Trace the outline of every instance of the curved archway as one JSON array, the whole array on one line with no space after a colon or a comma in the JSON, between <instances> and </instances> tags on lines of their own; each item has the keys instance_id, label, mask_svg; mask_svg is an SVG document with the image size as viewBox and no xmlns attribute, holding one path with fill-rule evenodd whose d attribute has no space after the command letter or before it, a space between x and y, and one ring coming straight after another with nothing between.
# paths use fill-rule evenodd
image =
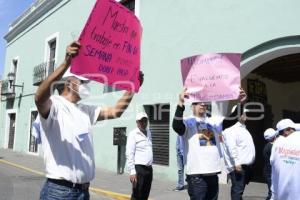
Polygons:
<instances>
[{"instance_id":1,"label":"curved archway","mask_svg":"<svg viewBox=\"0 0 300 200\"><path fill-rule=\"evenodd\" d=\"M290 36L278 38L273 40L267 41L252 48L246 51L242 54L241 69L241 79L246 79L249 74L263 65L263 64L280 57L293 54L300 53L300 34L295 36ZM254 138L257 148L257 159L260 163L256 164L254 167L256 171L262 171L262 154L261 152L264 145L264 140L262 132L257 132L257 137ZM227 102L212 102L212 115L218 115L227 116L230 109L230 102L226 101ZM225 175L220 177L221 182L226 182ZM262 177L262 173L257 173L256 176ZM258 126L254 122L254 126L264 128L263 126ZM256 181L262 181L262 179L256 178Z\"/></svg>"},{"instance_id":2,"label":"curved archway","mask_svg":"<svg viewBox=\"0 0 300 200\"><path fill-rule=\"evenodd\" d=\"M300 72L300 35L294 36L284 37L265 42L250 49L244 53L243 52L241 67L241 75L243 87L247 90L249 101L254 102L258 102L262 104L264 109L264 118L259 120L249 121L247 127L253 138L256 148L256 161L254 165L254 175L256 181L263 181L262 170L264 164L263 161L262 151L265 144L263 133L266 128L274 127L279 119L286 118L286 117L291 118L296 115L298 116L295 119L300 117L300 106L297 106L296 102L300 100L300 95L296 95L290 90L300 90L300 78L294 76ZM294 95L293 97L295 101L290 100L290 95Z\"/></svg>"},{"instance_id":3,"label":"curved archway","mask_svg":"<svg viewBox=\"0 0 300 200\"><path fill-rule=\"evenodd\" d=\"M251 72L265 63L279 57L291 54L300 53L300 35L291 36L283 37L267 41L252 48L246 51L242 54L241 69L241 79L245 78ZM218 102L213 103L212 110L212 114L218 114L225 115L228 111L228 102Z\"/></svg>"},{"instance_id":4,"label":"curved archway","mask_svg":"<svg viewBox=\"0 0 300 200\"><path fill-rule=\"evenodd\" d=\"M256 46L248 50L242 54L241 71L241 78L245 77L252 71L263 64L269 61L279 57L291 54L300 53L300 35L295 35L297 36L291 36L279 38L272 40L266 42Z\"/></svg>"}]
</instances>

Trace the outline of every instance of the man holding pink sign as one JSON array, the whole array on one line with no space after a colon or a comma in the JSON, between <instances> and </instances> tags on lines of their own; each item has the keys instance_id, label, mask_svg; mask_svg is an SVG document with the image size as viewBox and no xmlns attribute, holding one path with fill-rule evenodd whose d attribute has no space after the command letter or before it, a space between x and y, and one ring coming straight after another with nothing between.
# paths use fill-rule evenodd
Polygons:
<instances>
[{"instance_id":1,"label":"man holding pink sign","mask_svg":"<svg viewBox=\"0 0 300 200\"><path fill-rule=\"evenodd\" d=\"M47 179L40 194L40 199L46 200L49 199L89 199L89 190L90 181L95 177L95 167L92 128L98 121L117 118L121 116L132 100L134 93L127 91L124 94L118 101L115 106L104 108L98 106L88 105L78 102L89 96L89 89L87 85L88 79L71 73L68 71L73 58L77 56L81 47L78 42L73 42L67 48L64 62L51 74L42 82L37 91L35 97L35 103L39 112L41 131L41 142L43 150L46 169L46 175ZM53 87L57 81L61 80L63 76L64 87L61 95L51 95ZM142 74L140 77L140 86L143 81Z\"/></svg>"},{"instance_id":2,"label":"man holding pink sign","mask_svg":"<svg viewBox=\"0 0 300 200\"><path fill-rule=\"evenodd\" d=\"M192 103L192 116L183 119L183 115L185 108L184 103L186 98L190 96L185 89L179 96L179 100L172 125L175 132L183 138L186 150L184 155L186 159L187 170L186 170L188 186L188 192L191 200L214 200L218 199L218 175L221 171L221 153L219 135L222 130L222 123L225 128L231 125L228 124L234 124L235 120L227 120L217 119L217 117L207 117L206 110L206 102L198 102L196 101ZM239 97L239 101L243 104L246 99L246 94L241 88ZM212 123L215 119L219 121L216 126ZM237 110L231 115L234 116L237 114Z\"/></svg>"},{"instance_id":3,"label":"man holding pink sign","mask_svg":"<svg viewBox=\"0 0 300 200\"><path fill-rule=\"evenodd\" d=\"M235 65L239 67L239 61L238 56L234 55L218 54L209 54L205 55L192 57L182 60L182 72L185 88L183 92L179 95L179 100L172 125L175 132L183 137L186 150L184 155L186 159L187 171L188 193L191 200L214 200L218 199L219 186L218 185L218 175L221 171L221 153L219 135L222 130L222 125L227 127L234 123L235 120L231 121L219 117L208 117L206 111L206 102L210 101L236 99L242 104L246 101L247 96L243 89L239 88L240 83L239 70L234 69ZM184 103L186 98L192 102L192 116L183 119L183 115L185 108ZM234 68L230 70L230 65L227 63L235 63ZM237 114L236 110L232 115Z\"/></svg>"}]
</instances>

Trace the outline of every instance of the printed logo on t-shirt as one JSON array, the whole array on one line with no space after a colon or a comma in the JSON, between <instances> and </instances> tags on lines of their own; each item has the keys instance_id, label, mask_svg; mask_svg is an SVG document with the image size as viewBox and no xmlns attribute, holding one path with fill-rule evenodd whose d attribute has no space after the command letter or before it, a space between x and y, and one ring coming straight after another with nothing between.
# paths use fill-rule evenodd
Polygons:
<instances>
[{"instance_id":1,"label":"printed logo on t-shirt","mask_svg":"<svg viewBox=\"0 0 300 200\"><path fill-rule=\"evenodd\" d=\"M197 131L198 139L199 137L199 142L200 146L215 146L216 144L216 143L213 131L212 132L212 127L208 124L204 122L196 122Z\"/></svg>"},{"instance_id":2,"label":"printed logo on t-shirt","mask_svg":"<svg viewBox=\"0 0 300 200\"><path fill-rule=\"evenodd\" d=\"M298 149L290 149L282 147L278 147L274 150L277 151L280 157L283 161L283 162L287 164L291 164L293 165L300 161L300 150Z\"/></svg>"},{"instance_id":3,"label":"printed logo on t-shirt","mask_svg":"<svg viewBox=\"0 0 300 200\"><path fill-rule=\"evenodd\" d=\"M199 141L200 146L215 146L216 144L215 138L213 132L206 130L205 130L200 133L198 133Z\"/></svg>"}]
</instances>

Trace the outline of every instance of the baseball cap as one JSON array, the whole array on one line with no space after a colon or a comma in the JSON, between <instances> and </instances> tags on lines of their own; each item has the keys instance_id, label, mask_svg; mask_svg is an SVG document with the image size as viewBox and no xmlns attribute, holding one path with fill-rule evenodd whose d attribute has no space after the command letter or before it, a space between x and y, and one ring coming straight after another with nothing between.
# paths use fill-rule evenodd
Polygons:
<instances>
[{"instance_id":1,"label":"baseball cap","mask_svg":"<svg viewBox=\"0 0 300 200\"><path fill-rule=\"evenodd\" d=\"M73 77L71 76L78 78L80 80L84 81L88 81L90 80L86 78L78 75L73 74L70 70L70 68L68 68L66 72L64 74L62 78L65 79L63 78Z\"/></svg>"},{"instance_id":2,"label":"baseball cap","mask_svg":"<svg viewBox=\"0 0 300 200\"><path fill-rule=\"evenodd\" d=\"M287 128L293 128L295 129L300 128L290 119L283 119L279 121L276 126L277 132L278 133L283 130Z\"/></svg>"},{"instance_id":3,"label":"baseball cap","mask_svg":"<svg viewBox=\"0 0 300 200\"><path fill-rule=\"evenodd\" d=\"M137 114L136 117L137 122L138 121L144 118L147 118L148 120L148 117L146 113L145 112L141 112Z\"/></svg>"},{"instance_id":4,"label":"baseball cap","mask_svg":"<svg viewBox=\"0 0 300 200\"><path fill-rule=\"evenodd\" d=\"M277 134L277 133L273 128L269 128L265 130L264 135L265 140L267 140L268 141L273 139Z\"/></svg>"}]
</instances>

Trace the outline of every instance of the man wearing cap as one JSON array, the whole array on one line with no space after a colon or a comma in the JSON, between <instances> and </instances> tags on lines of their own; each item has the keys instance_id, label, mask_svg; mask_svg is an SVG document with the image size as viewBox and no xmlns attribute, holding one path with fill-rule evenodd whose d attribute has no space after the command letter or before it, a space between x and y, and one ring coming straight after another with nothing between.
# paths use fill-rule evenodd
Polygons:
<instances>
[{"instance_id":1,"label":"man wearing cap","mask_svg":"<svg viewBox=\"0 0 300 200\"><path fill-rule=\"evenodd\" d=\"M87 79L70 73L69 71L65 78L64 89L60 95L51 95L53 91L51 91L55 82L60 80L69 68L71 63L72 58L78 55L81 45L77 42L73 42L67 48L64 62L51 74L42 82L37 91L35 97L35 102L40 116L41 136L41 142L43 150L46 169L46 175L47 179L40 193L40 199L44 200L51 199L89 199L89 184L95 175L95 167L93 143L93 139L91 131L92 126L98 121L117 118L121 116L132 100L133 93L129 92L125 92L114 107L106 108L101 108L97 106L86 105L78 102L89 95L89 89L86 83Z\"/></svg>"},{"instance_id":2,"label":"man wearing cap","mask_svg":"<svg viewBox=\"0 0 300 200\"><path fill-rule=\"evenodd\" d=\"M300 190L299 192L300 184L300 146L300 137L299 124L295 124L292 120L288 119L283 119L278 122L276 126L277 130L280 136L276 140L273 145L271 154L270 161L272 168L272 184L271 189L273 192L273 196L274 200L300 200Z\"/></svg>"},{"instance_id":3,"label":"man wearing cap","mask_svg":"<svg viewBox=\"0 0 300 200\"><path fill-rule=\"evenodd\" d=\"M268 189L268 195L266 199L266 200L270 200L272 196L271 185L271 168L270 159L272 147L277 135L275 130L272 128L267 128L264 133L264 137L267 142L263 150L264 164L264 168L263 173L267 183Z\"/></svg>"},{"instance_id":4,"label":"man wearing cap","mask_svg":"<svg viewBox=\"0 0 300 200\"><path fill-rule=\"evenodd\" d=\"M232 186L231 187L231 200L241 200L246 184L248 184L250 180L252 173L251 165L254 163L255 157L255 148L252 137L246 127L245 123L247 119L246 113L249 111L247 109L243 109L240 117L237 123L223 131L224 142L226 149L224 152L225 162L226 167L230 176Z\"/></svg>"},{"instance_id":5,"label":"man wearing cap","mask_svg":"<svg viewBox=\"0 0 300 200\"><path fill-rule=\"evenodd\" d=\"M276 126L277 130L277 134L281 136L287 137L288 136L292 133L297 130L299 131L299 124L295 124L291 119L283 119L279 121Z\"/></svg>"},{"instance_id":6,"label":"man wearing cap","mask_svg":"<svg viewBox=\"0 0 300 200\"><path fill-rule=\"evenodd\" d=\"M211 128L211 124L207 123L213 118L207 116L206 111L206 103L200 102L192 102L192 110L193 114L190 117L183 119L183 115L185 108L184 104L185 98L189 97L186 88L179 96L179 101L176 110L172 125L175 132L179 135L183 136L185 147L186 169L188 188L188 193L191 200L214 200L218 199L219 186L218 183L218 175L221 171L221 153L219 139L216 134L223 129L219 130ZM246 100L246 93L241 89L239 98L242 103Z\"/></svg>"},{"instance_id":7,"label":"man wearing cap","mask_svg":"<svg viewBox=\"0 0 300 200\"><path fill-rule=\"evenodd\" d=\"M136 128L130 132L127 141L126 149L127 165L129 170L130 176L130 181L132 184L132 191L131 200L147 200L150 193L153 176L152 163L153 157L151 132L148 128L148 117L146 113L142 112L137 114L136 119L137 128Z\"/></svg>"}]
</instances>

